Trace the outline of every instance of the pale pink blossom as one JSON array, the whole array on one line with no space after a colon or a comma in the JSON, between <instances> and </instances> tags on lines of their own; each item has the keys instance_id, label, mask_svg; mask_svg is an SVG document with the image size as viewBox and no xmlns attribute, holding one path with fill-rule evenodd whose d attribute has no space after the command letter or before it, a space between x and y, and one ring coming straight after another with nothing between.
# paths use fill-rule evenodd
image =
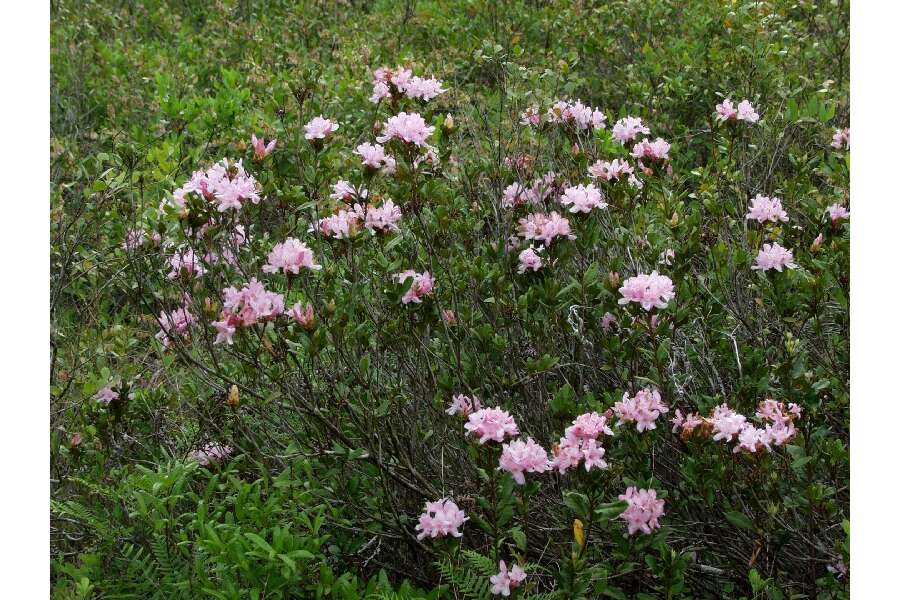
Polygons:
<instances>
[{"instance_id":1,"label":"pale pink blossom","mask_svg":"<svg viewBox=\"0 0 900 600\"><path fill-rule=\"evenodd\" d=\"M147 241L147 236L143 229L131 229L127 232L123 247L124 249L132 252L136 250Z\"/></svg>"},{"instance_id":2,"label":"pale pink blossom","mask_svg":"<svg viewBox=\"0 0 900 600\"><path fill-rule=\"evenodd\" d=\"M703 424L703 419L695 413L689 413L683 416L680 409L676 409L674 418L672 420L672 432L675 433L682 432L683 435L688 436L692 433L694 429Z\"/></svg>"},{"instance_id":3,"label":"pale pink blossom","mask_svg":"<svg viewBox=\"0 0 900 600\"><path fill-rule=\"evenodd\" d=\"M581 449L581 440L573 438L564 437L552 448L553 453L552 466L562 474L571 468L576 468L584 456Z\"/></svg>"},{"instance_id":4,"label":"pale pink blossom","mask_svg":"<svg viewBox=\"0 0 900 600\"><path fill-rule=\"evenodd\" d=\"M504 189L501 201L501 206L504 208L511 208L525 204L527 200L526 190L520 183L512 183Z\"/></svg>"},{"instance_id":5,"label":"pale pink blossom","mask_svg":"<svg viewBox=\"0 0 900 600\"><path fill-rule=\"evenodd\" d=\"M598 414L597 412L580 414L565 431L565 437L573 439L582 440L590 439L595 440L604 435L612 436L613 432L608 423L606 416Z\"/></svg>"},{"instance_id":6,"label":"pale pink blossom","mask_svg":"<svg viewBox=\"0 0 900 600\"><path fill-rule=\"evenodd\" d=\"M478 397L474 395L470 397L463 394L457 394L452 397L452 402L445 412L449 415L454 415L458 414L466 418L474 412L481 410L481 403Z\"/></svg>"},{"instance_id":7,"label":"pale pink blossom","mask_svg":"<svg viewBox=\"0 0 900 600\"><path fill-rule=\"evenodd\" d=\"M207 271L200 257L196 255L192 248L185 248L177 251L169 260L171 270L168 275L168 279L173 280L182 277L192 278L204 275Z\"/></svg>"},{"instance_id":8,"label":"pale pink blossom","mask_svg":"<svg viewBox=\"0 0 900 600\"><path fill-rule=\"evenodd\" d=\"M361 186L356 187L344 180L338 180L332 187L332 192L329 197L334 200L337 200L349 203L355 199L365 199L368 195L368 190L367 190Z\"/></svg>"},{"instance_id":9,"label":"pale pink blossom","mask_svg":"<svg viewBox=\"0 0 900 600\"><path fill-rule=\"evenodd\" d=\"M402 142L415 145L420 147L427 146L427 140L431 136L435 129L433 126L427 126L423 118L417 113L408 114L405 112L402 112L389 118L384 127L384 134L376 138L379 143L385 143L392 139L396 139Z\"/></svg>"},{"instance_id":10,"label":"pale pink blossom","mask_svg":"<svg viewBox=\"0 0 900 600\"><path fill-rule=\"evenodd\" d=\"M339 123L323 117L320 115L315 117L304 126L305 134L305 138L310 141L323 140L331 135L339 129Z\"/></svg>"},{"instance_id":11,"label":"pale pink blossom","mask_svg":"<svg viewBox=\"0 0 900 600\"><path fill-rule=\"evenodd\" d=\"M711 418L713 429L713 439L717 441L721 440L728 441L732 441L740 432L744 427L746 423L746 417L734 411L725 404L716 407Z\"/></svg>"},{"instance_id":12,"label":"pale pink blossom","mask_svg":"<svg viewBox=\"0 0 900 600\"><path fill-rule=\"evenodd\" d=\"M850 145L850 128L845 128L843 129L836 129L832 139L831 146L836 149L840 149L845 148L849 149Z\"/></svg>"},{"instance_id":13,"label":"pale pink blossom","mask_svg":"<svg viewBox=\"0 0 900 600\"><path fill-rule=\"evenodd\" d=\"M414 76L406 83L404 91L409 98L420 99L424 101L428 101L447 91L446 89L442 88L442 82L434 78L425 78Z\"/></svg>"},{"instance_id":14,"label":"pale pink blossom","mask_svg":"<svg viewBox=\"0 0 900 600\"><path fill-rule=\"evenodd\" d=\"M603 458L605 454L605 449L596 439L587 439L581 441L581 454L584 461L584 469L588 472L593 468L605 469L608 468L608 464Z\"/></svg>"},{"instance_id":15,"label":"pale pink blossom","mask_svg":"<svg viewBox=\"0 0 900 600\"><path fill-rule=\"evenodd\" d=\"M282 295L267 291L262 284L254 278L240 290L230 287L223 290L224 301L220 320L212 323L218 333L215 343L233 343L232 337L238 327L247 327L257 323L272 320L284 312L284 299Z\"/></svg>"},{"instance_id":16,"label":"pale pink blossom","mask_svg":"<svg viewBox=\"0 0 900 600\"><path fill-rule=\"evenodd\" d=\"M520 119L520 123L524 125L536 126L541 123L541 115L539 109L536 107L529 107L521 114Z\"/></svg>"},{"instance_id":17,"label":"pale pink blossom","mask_svg":"<svg viewBox=\"0 0 900 600\"><path fill-rule=\"evenodd\" d=\"M417 539L421 540L427 537L432 538L438 538L450 535L457 538L463 536L459 529L468 519L463 511L452 501L448 499L443 499L432 502L427 502L424 511L419 517L419 521L415 528L418 532Z\"/></svg>"},{"instance_id":18,"label":"pale pink blossom","mask_svg":"<svg viewBox=\"0 0 900 600\"><path fill-rule=\"evenodd\" d=\"M640 134L649 135L651 130L643 123L642 119L638 117L626 116L615 123L612 130L612 135L615 140L623 145L636 139Z\"/></svg>"},{"instance_id":19,"label":"pale pink blossom","mask_svg":"<svg viewBox=\"0 0 900 600\"><path fill-rule=\"evenodd\" d=\"M380 81L373 82L373 92L369 99L370 102L377 103L386 98L390 98L391 96L390 89L387 83Z\"/></svg>"},{"instance_id":20,"label":"pale pink blossom","mask_svg":"<svg viewBox=\"0 0 900 600\"><path fill-rule=\"evenodd\" d=\"M308 303L304 306L298 301L291 309L288 314L291 318L303 328L308 330L312 329L315 321L314 316L314 310L312 304Z\"/></svg>"},{"instance_id":21,"label":"pale pink blossom","mask_svg":"<svg viewBox=\"0 0 900 600\"><path fill-rule=\"evenodd\" d=\"M635 423L638 433L656 428L656 421L660 415L668 412L668 408L662 401L658 390L647 387L637 392L633 397L626 392L620 402L616 402L613 409L619 420L618 426L627 423Z\"/></svg>"},{"instance_id":22,"label":"pale pink blossom","mask_svg":"<svg viewBox=\"0 0 900 600\"><path fill-rule=\"evenodd\" d=\"M479 439L479 443L483 444L489 441L503 442L506 436L513 436L518 435L519 431L514 419L508 412L499 408L483 408L469 415L468 420L464 427L469 432Z\"/></svg>"},{"instance_id":23,"label":"pale pink blossom","mask_svg":"<svg viewBox=\"0 0 900 600\"><path fill-rule=\"evenodd\" d=\"M196 171L184 185L174 191L171 200L164 200L160 207L161 209L168 204L181 211L186 210L189 195L193 194L205 202L218 201L217 211L222 212L231 209L240 210L244 202L249 201L255 204L260 202L258 182L245 171L241 161L232 162L227 159L223 159L205 171Z\"/></svg>"},{"instance_id":24,"label":"pale pink blossom","mask_svg":"<svg viewBox=\"0 0 900 600\"><path fill-rule=\"evenodd\" d=\"M781 221L786 222L790 219L782 206L781 200L777 197L768 197L758 194L751 200L751 205L745 218L748 220L755 220L760 223L768 221L775 222Z\"/></svg>"},{"instance_id":25,"label":"pale pink blossom","mask_svg":"<svg viewBox=\"0 0 900 600\"><path fill-rule=\"evenodd\" d=\"M548 111L548 121L552 123L567 124L573 124L579 129L584 130L590 128L604 128L606 117L599 109L594 108L584 105L579 99L572 103L562 100L558 100Z\"/></svg>"},{"instance_id":26,"label":"pale pink blossom","mask_svg":"<svg viewBox=\"0 0 900 600\"><path fill-rule=\"evenodd\" d=\"M294 238L288 238L282 243L276 244L272 251L268 254L268 262L262 268L263 272L270 273L281 271L285 274L298 275L301 269L307 269L315 271L323 269L321 265L316 264L312 250L304 243Z\"/></svg>"},{"instance_id":27,"label":"pale pink blossom","mask_svg":"<svg viewBox=\"0 0 900 600\"><path fill-rule=\"evenodd\" d=\"M359 217L354 210L341 209L336 213L328 217L320 219L318 223L311 226L308 231L314 231L318 230L323 236L338 239L346 239L351 237L357 233L361 227Z\"/></svg>"},{"instance_id":28,"label":"pale pink blossom","mask_svg":"<svg viewBox=\"0 0 900 600\"><path fill-rule=\"evenodd\" d=\"M631 179L634 175L634 167L625 160L617 159L611 161L598 160L588 168L589 175L602 181L619 181L623 179Z\"/></svg>"},{"instance_id":29,"label":"pale pink blossom","mask_svg":"<svg viewBox=\"0 0 900 600\"><path fill-rule=\"evenodd\" d=\"M751 266L752 270L766 271L772 269L780 272L785 268L793 269L797 267L793 259L793 255L792 251L784 248L774 241L772 244L765 243L757 255L755 264Z\"/></svg>"},{"instance_id":30,"label":"pale pink blossom","mask_svg":"<svg viewBox=\"0 0 900 600\"><path fill-rule=\"evenodd\" d=\"M738 112L731 99L727 98L721 103L716 105L716 119L721 122L737 120Z\"/></svg>"},{"instance_id":31,"label":"pale pink blossom","mask_svg":"<svg viewBox=\"0 0 900 600\"><path fill-rule=\"evenodd\" d=\"M530 270L536 272L542 268L543 264L542 260L533 246L529 246L529 247L521 251L518 258L519 262L519 265L517 270L520 275Z\"/></svg>"},{"instance_id":32,"label":"pale pink blossom","mask_svg":"<svg viewBox=\"0 0 900 600\"><path fill-rule=\"evenodd\" d=\"M759 120L759 116L752 105L748 100L743 100L738 105L737 110L738 112L737 119L751 123L755 123Z\"/></svg>"},{"instance_id":33,"label":"pale pink blossom","mask_svg":"<svg viewBox=\"0 0 900 600\"><path fill-rule=\"evenodd\" d=\"M646 139L635 144L632 151L632 157L639 159L645 159L653 161L665 161L669 159L669 151L671 147L669 143L662 138L657 138L652 142Z\"/></svg>"},{"instance_id":34,"label":"pale pink blossom","mask_svg":"<svg viewBox=\"0 0 900 600\"><path fill-rule=\"evenodd\" d=\"M435 283L434 280L429 272L418 273L413 270L407 270L394 275L394 279L399 283L404 283L407 279L412 278L412 282L409 289L405 292L401 299L402 304L417 303L421 303L424 297L432 295Z\"/></svg>"},{"instance_id":35,"label":"pale pink blossom","mask_svg":"<svg viewBox=\"0 0 900 600\"><path fill-rule=\"evenodd\" d=\"M619 500L625 500L628 504L628 508L619 516L627 522L628 535L632 535L638 531L648 534L660 527L658 519L664 515L664 499L657 499L656 491L652 489L638 489L634 487L628 487L625 493L619 496Z\"/></svg>"},{"instance_id":36,"label":"pale pink blossom","mask_svg":"<svg viewBox=\"0 0 900 600\"><path fill-rule=\"evenodd\" d=\"M169 346L173 337L178 337L186 335L195 320L186 305L171 312L162 311L159 316L159 320L161 329L155 336L165 347Z\"/></svg>"},{"instance_id":37,"label":"pale pink blossom","mask_svg":"<svg viewBox=\"0 0 900 600\"><path fill-rule=\"evenodd\" d=\"M272 153L277 143L277 139L272 139L267 145L264 138L257 138L254 133L251 136L251 144L254 150L254 157L258 160L262 160Z\"/></svg>"},{"instance_id":38,"label":"pale pink blossom","mask_svg":"<svg viewBox=\"0 0 900 600\"><path fill-rule=\"evenodd\" d=\"M367 142L358 146L353 153L360 156L364 165L371 169L380 170L387 175L392 174L396 169L396 159L391 155L385 153L384 147L380 144L372 144Z\"/></svg>"},{"instance_id":39,"label":"pale pink blossom","mask_svg":"<svg viewBox=\"0 0 900 600\"><path fill-rule=\"evenodd\" d=\"M513 566L512 570L508 570L504 560L499 560L499 573L490 577L491 589L491 594L507 597L511 595L511 590L517 588L526 578L526 574L522 568L518 565Z\"/></svg>"},{"instance_id":40,"label":"pale pink blossom","mask_svg":"<svg viewBox=\"0 0 900 600\"><path fill-rule=\"evenodd\" d=\"M400 229L398 224L402 217L402 212L399 206L395 205L391 199L387 199L382 202L381 206L377 207L370 204L365 207L359 204L354 205L354 210L358 218L363 220L365 228L372 233L381 232L385 233L390 232L399 232Z\"/></svg>"},{"instance_id":41,"label":"pale pink blossom","mask_svg":"<svg viewBox=\"0 0 900 600\"><path fill-rule=\"evenodd\" d=\"M108 405L119 398L119 394L113 390L108 386L102 388L96 393L94 397L99 403L104 405Z\"/></svg>"},{"instance_id":42,"label":"pale pink blossom","mask_svg":"<svg viewBox=\"0 0 900 600\"><path fill-rule=\"evenodd\" d=\"M606 312L601 319L601 326L604 333L609 333L614 325L617 321L616 317L610 312Z\"/></svg>"},{"instance_id":43,"label":"pale pink blossom","mask_svg":"<svg viewBox=\"0 0 900 600\"><path fill-rule=\"evenodd\" d=\"M770 437L767 430L758 428L747 422L738 434L737 443L733 450L734 454L744 451L754 453L763 449L771 450L770 445Z\"/></svg>"},{"instance_id":44,"label":"pale pink blossom","mask_svg":"<svg viewBox=\"0 0 900 600\"><path fill-rule=\"evenodd\" d=\"M657 270L648 275L642 273L626 279L619 291L623 297L617 301L621 306L632 302L639 303L644 310L650 310L654 308L665 309L676 294L672 280L667 276L659 275Z\"/></svg>"},{"instance_id":45,"label":"pale pink blossom","mask_svg":"<svg viewBox=\"0 0 900 600\"><path fill-rule=\"evenodd\" d=\"M452 326L457 324L457 319L456 315L454 311L450 309L443 309L441 312L441 317L444 322L448 325Z\"/></svg>"},{"instance_id":46,"label":"pale pink blossom","mask_svg":"<svg viewBox=\"0 0 900 600\"><path fill-rule=\"evenodd\" d=\"M502 446L502 452L499 462L499 469L510 473L518 484L525 485L524 473L542 473L548 470L550 466L546 450L529 437L526 441L516 440Z\"/></svg>"},{"instance_id":47,"label":"pale pink blossom","mask_svg":"<svg viewBox=\"0 0 900 600\"><path fill-rule=\"evenodd\" d=\"M518 221L519 225L518 232L523 239L541 241L548 245L552 243L556 238L562 238L575 239L575 235L571 233L570 227L568 219L561 217L557 212L553 211L549 215L542 213L533 213Z\"/></svg>"},{"instance_id":48,"label":"pale pink blossom","mask_svg":"<svg viewBox=\"0 0 900 600\"><path fill-rule=\"evenodd\" d=\"M195 461L202 466L207 466L214 463L221 463L232 455L233 449L229 446L213 443L208 443L200 449L192 451L189 455L190 459Z\"/></svg>"},{"instance_id":49,"label":"pale pink blossom","mask_svg":"<svg viewBox=\"0 0 900 600\"><path fill-rule=\"evenodd\" d=\"M835 203L827 208L827 212L833 224L845 219L849 219L850 214L849 210L845 207L839 204Z\"/></svg>"},{"instance_id":50,"label":"pale pink blossom","mask_svg":"<svg viewBox=\"0 0 900 600\"><path fill-rule=\"evenodd\" d=\"M587 186L581 185L566 188L560 199L560 203L566 206L570 206L570 212L575 213L589 213L594 209L603 209L608 207L604 197L603 192L592 184L588 184Z\"/></svg>"}]
</instances>

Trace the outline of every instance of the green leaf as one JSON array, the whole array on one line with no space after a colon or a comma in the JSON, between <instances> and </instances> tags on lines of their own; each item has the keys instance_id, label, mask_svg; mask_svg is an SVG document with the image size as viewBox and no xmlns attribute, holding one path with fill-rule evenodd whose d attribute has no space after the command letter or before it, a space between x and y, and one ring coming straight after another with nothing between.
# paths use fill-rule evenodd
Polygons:
<instances>
[{"instance_id":1,"label":"green leaf","mask_svg":"<svg viewBox=\"0 0 900 600\"><path fill-rule=\"evenodd\" d=\"M725 513L725 517L729 522L738 527L743 529L750 530L754 529L754 525L750 519L742 513L737 511L733 511Z\"/></svg>"}]
</instances>

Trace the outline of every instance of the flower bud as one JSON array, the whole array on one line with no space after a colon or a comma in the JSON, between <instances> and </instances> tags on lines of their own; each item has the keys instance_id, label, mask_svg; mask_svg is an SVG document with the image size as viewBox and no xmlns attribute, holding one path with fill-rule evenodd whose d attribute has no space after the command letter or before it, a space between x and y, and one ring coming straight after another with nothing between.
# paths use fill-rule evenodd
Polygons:
<instances>
[{"instance_id":1,"label":"flower bud","mask_svg":"<svg viewBox=\"0 0 900 600\"><path fill-rule=\"evenodd\" d=\"M675 226L676 228L680 221L679 213L676 210L675 213L674 211L670 220L670 226L674 228Z\"/></svg>"},{"instance_id":2,"label":"flower bud","mask_svg":"<svg viewBox=\"0 0 900 600\"><path fill-rule=\"evenodd\" d=\"M612 287L618 287L620 280L620 276L618 272L611 271L609 274L609 282Z\"/></svg>"},{"instance_id":3,"label":"flower bud","mask_svg":"<svg viewBox=\"0 0 900 600\"><path fill-rule=\"evenodd\" d=\"M237 386L233 384L230 389L226 399L226 403L228 406L235 407L239 406L240 402L239 391Z\"/></svg>"},{"instance_id":4,"label":"flower bud","mask_svg":"<svg viewBox=\"0 0 900 600\"><path fill-rule=\"evenodd\" d=\"M448 113L447 114L444 121L444 128L448 131L452 131L454 128L454 120L452 114Z\"/></svg>"},{"instance_id":5,"label":"flower bud","mask_svg":"<svg viewBox=\"0 0 900 600\"><path fill-rule=\"evenodd\" d=\"M810 247L810 252L813 254L817 254L821 250L823 243L824 239L822 234L820 233L813 242Z\"/></svg>"}]
</instances>

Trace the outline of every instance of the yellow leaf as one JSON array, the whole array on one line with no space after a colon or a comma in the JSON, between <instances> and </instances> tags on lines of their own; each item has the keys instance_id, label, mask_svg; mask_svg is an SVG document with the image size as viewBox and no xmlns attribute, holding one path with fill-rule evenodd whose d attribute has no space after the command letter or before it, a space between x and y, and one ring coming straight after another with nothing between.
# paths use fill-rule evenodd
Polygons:
<instances>
[{"instance_id":1,"label":"yellow leaf","mask_svg":"<svg viewBox=\"0 0 900 600\"><path fill-rule=\"evenodd\" d=\"M573 528L574 537L576 542L579 547L583 547L585 542L585 538L583 522L578 519L574 519Z\"/></svg>"}]
</instances>

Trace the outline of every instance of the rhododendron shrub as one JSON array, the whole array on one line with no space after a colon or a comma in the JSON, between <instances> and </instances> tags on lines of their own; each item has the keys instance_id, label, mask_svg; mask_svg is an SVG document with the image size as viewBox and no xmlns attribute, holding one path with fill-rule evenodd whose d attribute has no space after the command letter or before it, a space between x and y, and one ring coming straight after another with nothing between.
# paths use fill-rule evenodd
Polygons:
<instances>
[{"instance_id":1,"label":"rhododendron shrub","mask_svg":"<svg viewBox=\"0 0 900 600\"><path fill-rule=\"evenodd\" d=\"M530 8L520 8L528 28L499 17L500 29L533 50L539 28L555 61L490 43L456 57L423 51L423 40L446 32L424 30L421 12L407 20L411 36L369 37L361 24L354 45L326 44L344 63L308 72L279 71L277 82L243 60L213 88L209 104L181 102L160 78L157 104L165 134L142 156L119 160L95 189L128 214L108 236L109 262L73 260L69 268L109 274L95 286L133 334L131 342L103 354L93 377L58 380L55 389L83 395L81 441L65 440L67 468L88 470L84 456L100 456L91 473L166 460L195 474L176 504L198 506L198 519L154 530L171 557L210 551L215 541L189 547L173 537L251 516L229 485L260 480L259 495L288 493L329 555L313 567L273 529L244 536L263 559L271 548L294 581L337 591L333 570L435 588L447 597L751 597L764 588L799 595L839 589L848 504L849 128L836 74L821 74L831 87L783 77L765 61L751 78L733 55L711 44L704 69L679 69L674 48L625 36L652 16L671 36L672 19L699 37L712 34L654 1L581 7L597 34L575 33L574 7L553 5L560 18L537 27ZM743 12L708 3L717 20L776 55L784 34L808 23L773 11L769 30ZM281 37L254 36L245 51L271 67L258 43L292 64ZM226 41L251 24L210 14ZM644 63L656 53L673 61L657 72ZM127 543L146 544L147 531L122 531ZM558 53L578 39L585 59ZM80 287L62 299L86 303L92 296ZM121 505L138 516L145 495ZM208 72L191 84L206 90Z\"/></svg>"}]
</instances>

